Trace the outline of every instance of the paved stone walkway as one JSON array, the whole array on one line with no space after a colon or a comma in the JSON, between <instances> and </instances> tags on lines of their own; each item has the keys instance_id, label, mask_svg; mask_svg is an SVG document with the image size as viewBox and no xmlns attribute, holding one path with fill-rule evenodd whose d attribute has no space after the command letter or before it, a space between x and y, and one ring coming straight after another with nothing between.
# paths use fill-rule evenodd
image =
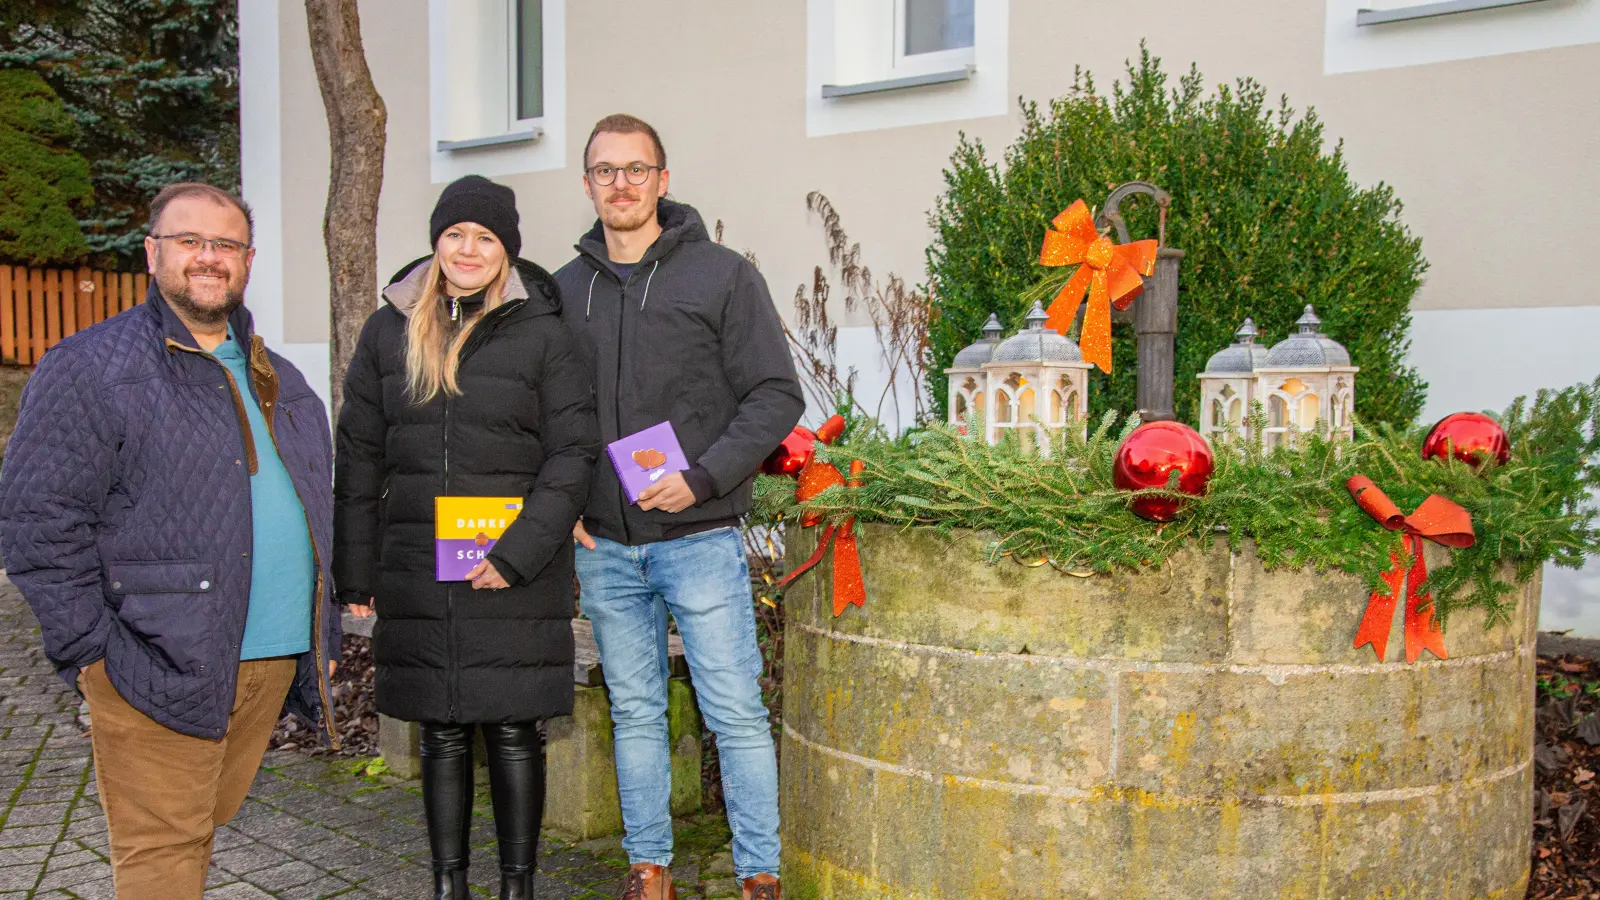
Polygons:
<instances>
[{"instance_id":1,"label":"paved stone walkway","mask_svg":"<svg viewBox=\"0 0 1600 900\"><path fill-rule=\"evenodd\" d=\"M239 900L246 898L423 898L431 893L427 844L417 786L365 774L370 760L317 758L294 753L270 753L239 816L217 833L207 898ZM16 589L0 577L0 898L113 898L105 820L97 799L89 742L80 727L78 697L60 681L43 655L37 624ZM546 835L541 845L536 896L540 900L616 898L626 867L616 838L568 845ZM738 896L728 851L728 831L720 815L678 823L677 844L681 864L673 869L682 900ZM480 794L474 831L473 886L485 896L497 896L498 878L487 795Z\"/></svg>"}]
</instances>

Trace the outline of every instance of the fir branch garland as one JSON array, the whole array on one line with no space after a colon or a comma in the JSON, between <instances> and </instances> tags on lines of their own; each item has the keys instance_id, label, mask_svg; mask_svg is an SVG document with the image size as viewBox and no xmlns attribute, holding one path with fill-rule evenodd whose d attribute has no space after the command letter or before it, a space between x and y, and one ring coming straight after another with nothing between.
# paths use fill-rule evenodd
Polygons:
<instances>
[{"instance_id":1,"label":"fir branch garland","mask_svg":"<svg viewBox=\"0 0 1600 900\"><path fill-rule=\"evenodd\" d=\"M1513 586L1503 576L1525 583L1547 561L1575 569L1600 550L1600 529L1590 493L1600 487L1600 385L1596 382L1518 399L1499 418L1513 446L1509 464L1475 469L1457 460L1429 461L1420 456L1425 428L1356 425L1353 442L1303 434L1297 446L1266 451L1251 441L1215 446L1216 464L1206 496L1190 498L1175 521L1159 526L1132 515L1127 506L1135 495L1169 496L1169 488L1130 492L1115 488L1111 474L1116 449L1138 423L1108 412L1092 431L1066 428L1055 435L1048 460L1011 437L994 447L943 424L892 439L867 423L855 423L843 444L817 447L819 457L846 469L853 459L866 464L859 489L831 488L804 506L836 522L847 518L950 533L961 528L991 535L986 554L992 562L1008 555L1024 563L1047 560L1059 569L1096 572L1160 567L1180 545L1220 533L1234 548L1251 539L1264 566L1339 570L1367 578L1376 588L1393 552L1402 552L1400 533L1386 531L1356 506L1344 485L1353 474L1368 475L1407 513L1433 493L1453 500L1471 512L1477 541L1472 548L1453 550L1449 564L1431 568L1429 584L1441 622L1460 609L1481 608L1490 624L1509 620ZM759 478L753 519L770 523L796 517L793 479Z\"/></svg>"}]
</instances>

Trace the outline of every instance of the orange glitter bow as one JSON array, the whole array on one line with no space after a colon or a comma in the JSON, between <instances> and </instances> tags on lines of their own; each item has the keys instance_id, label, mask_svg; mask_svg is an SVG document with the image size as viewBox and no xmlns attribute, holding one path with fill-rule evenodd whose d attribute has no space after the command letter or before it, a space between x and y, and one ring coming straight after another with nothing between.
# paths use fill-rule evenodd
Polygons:
<instances>
[{"instance_id":1,"label":"orange glitter bow","mask_svg":"<svg viewBox=\"0 0 1600 900\"><path fill-rule=\"evenodd\" d=\"M825 529L812 556L779 582L780 587L785 587L821 562L831 544L834 550L833 558L834 578L833 592L835 616L841 615L848 605L864 607L865 591L857 539L853 529L853 518L838 524L829 524ZM851 461L849 481L833 464L821 461L814 456L808 458L798 478L797 499L803 502L811 500L828 488L839 485L859 487L864 464L859 460ZM846 424L842 416L835 415L816 430L816 439L823 444L831 444L842 435ZM810 527L820 523L821 513L807 512L801 519L802 527Z\"/></svg>"},{"instance_id":2,"label":"orange glitter bow","mask_svg":"<svg viewBox=\"0 0 1600 900\"><path fill-rule=\"evenodd\" d=\"M1045 236L1039 259L1041 265L1049 267L1080 265L1049 306L1046 325L1065 336L1087 289L1089 301L1080 342L1083 358L1109 374L1112 370L1110 307L1125 309L1143 292L1142 277L1153 274L1158 245L1156 240L1145 240L1119 245L1096 230L1092 215L1083 200L1079 199L1054 218Z\"/></svg>"},{"instance_id":3,"label":"orange glitter bow","mask_svg":"<svg viewBox=\"0 0 1600 900\"><path fill-rule=\"evenodd\" d=\"M1395 609L1402 592L1406 594L1405 629L1406 662L1415 663L1425 648L1441 659L1447 658L1443 633L1433 612L1431 595L1426 592L1427 571L1422 540L1431 540L1446 546L1460 548L1473 546L1475 539L1470 513L1458 504L1438 495L1427 497L1412 515L1406 516L1368 477L1359 475L1348 479L1347 487L1359 506L1386 529L1404 532L1403 547L1412 560L1408 571L1398 553L1391 553L1393 568L1381 577L1388 589L1373 591L1353 645L1355 649L1370 644L1381 662L1384 658Z\"/></svg>"}]
</instances>

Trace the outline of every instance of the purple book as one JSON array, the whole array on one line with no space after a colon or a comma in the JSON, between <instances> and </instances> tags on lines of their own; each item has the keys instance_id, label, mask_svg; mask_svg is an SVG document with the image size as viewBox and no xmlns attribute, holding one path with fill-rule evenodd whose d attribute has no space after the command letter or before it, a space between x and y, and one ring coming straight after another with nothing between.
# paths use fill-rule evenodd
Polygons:
<instances>
[{"instance_id":1,"label":"purple book","mask_svg":"<svg viewBox=\"0 0 1600 900\"><path fill-rule=\"evenodd\" d=\"M436 581L461 581L479 563L485 559L511 522L515 520L523 506L523 498L509 497L442 496L435 498L436 514Z\"/></svg>"},{"instance_id":2,"label":"purple book","mask_svg":"<svg viewBox=\"0 0 1600 900\"><path fill-rule=\"evenodd\" d=\"M636 503L641 492L667 474L684 471L690 467L670 422L665 421L656 425L622 438L607 445L607 452L630 502Z\"/></svg>"}]
</instances>

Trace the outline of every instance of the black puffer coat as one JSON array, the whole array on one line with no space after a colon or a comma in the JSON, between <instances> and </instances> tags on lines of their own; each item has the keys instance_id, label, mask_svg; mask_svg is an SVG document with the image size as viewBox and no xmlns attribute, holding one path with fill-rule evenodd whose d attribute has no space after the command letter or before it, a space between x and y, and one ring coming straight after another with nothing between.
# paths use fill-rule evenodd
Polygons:
<instances>
[{"instance_id":1,"label":"black puffer coat","mask_svg":"<svg viewBox=\"0 0 1600 900\"><path fill-rule=\"evenodd\" d=\"M572 710L573 526L588 495L599 444L590 374L573 351L573 339L559 318L559 292L548 272L518 259L504 304L484 314L461 353L457 378L462 395L415 405L406 397L405 340L408 315L421 294L427 258L405 268L384 292L387 302L366 322L347 378L337 434L334 578L345 600L374 596L378 618L373 637L378 708L403 720L460 723L522 721L567 714ZM435 581L434 501L437 496L523 496L526 505L488 556L511 587L474 591L469 583Z\"/></svg>"}]
</instances>

